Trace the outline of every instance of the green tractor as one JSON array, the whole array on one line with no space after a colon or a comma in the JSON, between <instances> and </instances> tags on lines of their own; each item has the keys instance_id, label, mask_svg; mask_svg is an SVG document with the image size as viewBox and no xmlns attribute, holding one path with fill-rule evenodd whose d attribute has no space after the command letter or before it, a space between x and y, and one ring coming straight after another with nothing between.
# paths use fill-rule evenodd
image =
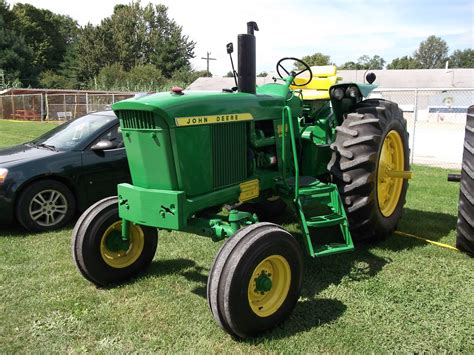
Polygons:
<instances>
[{"instance_id":1,"label":"green tractor","mask_svg":"<svg viewBox=\"0 0 474 355\"><path fill-rule=\"evenodd\" d=\"M140 273L151 263L157 247L158 229L185 231L209 236L215 241L227 239L216 256L208 277L207 296L212 315L225 331L238 338L254 336L277 325L289 316L300 295L303 273L302 244L311 258L353 251L353 240L375 240L390 235L400 219L410 178L408 136L402 112L395 103L377 99L364 99L374 87L375 75L368 75L369 84L338 83L335 67L310 67L299 59L285 57L277 62L280 78L256 88L256 49L254 31L259 29L255 22L248 22L247 33L238 36L238 71L234 71L237 87L219 92L188 92L176 87L170 91L123 101L112 106L119 118L131 172L133 184L118 184L118 197L107 198L90 207L77 222L71 239L74 261L82 275L95 285L103 286L120 283ZM271 215L282 213L286 207L291 208L299 220L302 238L299 242L281 226L264 221ZM332 242L320 242L327 233L337 233ZM302 70L293 70L294 61L300 63ZM227 211L222 206L231 206Z\"/></svg>"}]
</instances>

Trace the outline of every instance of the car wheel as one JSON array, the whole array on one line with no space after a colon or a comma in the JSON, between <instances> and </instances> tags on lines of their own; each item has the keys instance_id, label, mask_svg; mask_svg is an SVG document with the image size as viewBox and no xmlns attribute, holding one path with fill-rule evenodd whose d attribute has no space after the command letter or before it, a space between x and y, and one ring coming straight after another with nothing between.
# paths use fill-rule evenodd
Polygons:
<instances>
[{"instance_id":1,"label":"car wheel","mask_svg":"<svg viewBox=\"0 0 474 355\"><path fill-rule=\"evenodd\" d=\"M22 226L28 230L33 232L46 231L61 228L69 222L75 213L75 199L71 191L64 184L54 180L41 180L30 184L21 192L16 205L16 215L17 219Z\"/></svg>"}]
</instances>

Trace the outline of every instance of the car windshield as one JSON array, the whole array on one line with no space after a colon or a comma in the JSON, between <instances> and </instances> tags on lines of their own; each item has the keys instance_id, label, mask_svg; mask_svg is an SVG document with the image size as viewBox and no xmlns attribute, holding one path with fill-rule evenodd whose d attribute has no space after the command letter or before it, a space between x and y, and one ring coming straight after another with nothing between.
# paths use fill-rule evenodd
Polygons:
<instances>
[{"instance_id":1,"label":"car windshield","mask_svg":"<svg viewBox=\"0 0 474 355\"><path fill-rule=\"evenodd\" d=\"M116 117L112 111L109 112L92 113L63 124L39 137L30 143L36 146L40 146L57 150L73 150L77 147L88 141L92 138L106 126L110 122L117 118Z\"/></svg>"}]
</instances>

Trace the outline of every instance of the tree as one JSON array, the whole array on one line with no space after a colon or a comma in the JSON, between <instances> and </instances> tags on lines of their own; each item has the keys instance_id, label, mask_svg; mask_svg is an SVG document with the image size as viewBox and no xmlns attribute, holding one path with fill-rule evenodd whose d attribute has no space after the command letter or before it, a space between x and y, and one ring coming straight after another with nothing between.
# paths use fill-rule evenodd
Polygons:
<instances>
[{"instance_id":1,"label":"tree","mask_svg":"<svg viewBox=\"0 0 474 355\"><path fill-rule=\"evenodd\" d=\"M454 68L474 68L474 50L472 49L466 49L462 50L455 50L452 54L449 59L450 63L450 66Z\"/></svg>"},{"instance_id":2,"label":"tree","mask_svg":"<svg viewBox=\"0 0 474 355\"><path fill-rule=\"evenodd\" d=\"M418 49L414 53L414 58L419 64L422 69L443 68L448 58L448 48L447 44L444 40L439 37L432 35L427 38L426 40L421 42Z\"/></svg>"},{"instance_id":3,"label":"tree","mask_svg":"<svg viewBox=\"0 0 474 355\"><path fill-rule=\"evenodd\" d=\"M147 87L151 90L155 89L160 86L164 84L164 79L161 71L152 64L139 64L130 70L127 76L127 82L130 88L134 90L137 88L142 88Z\"/></svg>"},{"instance_id":4,"label":"tree","mask_svg":"<svg viewBox=\"0 0 474 355\"><path fill-rule=\"evenodd\" d=\"M13 22L15 18L14 14L10 11L9 7L5 0L0 0L0 69L3 70L5 83L15 82L21 79L22 83L27 85L34 82L37 74L31 64L33 60L33 51L26 43L24 37L13 28Z\"/></svg>"},{"instance_id":5,"label":"tree","mask_svg":"<svg viewBox=\"0 0 474 355\"><path fill-rule=\"evenodd\" d=\"M227 74L223 77L234 77L234 73L231 71L227 72Z\"/></svg>"},{"instance_id":6,"label":"tree","mask_svg":"<svg viewBox=\"0 0 474 355\"><path fill-rule=\"evenodd\" d=\"M51 70L46 70L40 74L39 78L39 82L40 86L45 88L64 89L71 88L75 85L68 78L55 72Z\"/></svg>"},{"instance_id":7,"label":"tree","mask_svg":"<svg viewBox=\"0 0 474 355\"><path fill-rule=\"evenodd\" d=\"M402 57L393 59L391 63L387 65L387 69L417 69L421 66L420 65L413 57L408 56L404 56Z\"/></svg>"},{"instance_id":8,"label":"tree","mask_svg":"<svg viewBox=\"0 0 474 355\"><path fill-rule=\"evenodd\" d=\"M381 57L379 55L375 55L371 57L367 55L363 55L359 57L357 62L350 61L345 63L339 67L339 69L346 70L370 70L368 69L377 70L383 69L385 64L385 60Z\"/></svg>"},{"instance_id":9,"label":"tree","mask_svg":"<svg viewBox=\"0 0 474 355\"><path fill-rule=\"evenodd\" d=\"M385 60L381 57L379 55L375 55L371 57L367 55L360 56L357 63L358 69L369 69L378 70L383 69L385 64Z\"/></svg>"},{"instance_id":10,"label":"tree","mask_svg":"<svg viewBox=\"0 0 474 355\"><path fill-rule=\"evenodd\" d=\"M264 71L262 72L258 74L257 73L257 77L267 77L268 75L268 73Z\"/></svg>"},{"instance_id":11,"label":"tree","mask_svg":"<svg viewBox=\"0 0 474 355\"><path fill-rule=\"evenodd\" d=\"M108 65L102 68L99 73L95 81L97 85L96 89L106 90L110 90L127 87L126 86L127 73L124 70L121 64L117 63L113 63L115 64Z\"/></svg>"},{"instance_id":12,"label":"tree","mask_svg":"<svg viewBox=\"0 0 474 355\"><path fill-rule=\"evenodd\" d=\"M12 25L15 30L24 37L27 46L31 48L34 54L32 64L38 72L49 69L53 70L57 70L62 62L68 46L76 39L78 28L77 22L68 16L55 14L48 10L43 9L39 9L29 4L18 3L13 6L12 10L14 17Z\"/></svg>"},{"instance_id":13,"label":"tree","mask_svg":"<svg viewBox=\"0 0 474 355\"><path fill-rule=\"evenodd\" d=\"M318 52L311 55L304 56L302 57L302 61L303 61L311 67L312 66L319 66L330 65L330 57L331 56ZM295 66L297 70L302 70L304 67L301 63L297 62L295 62Z\"/></svg>"},{"instance_id":14,"label":"tree","mask_svg":"<svg viewBox=\"0 0 474 355\"><path fill-rule=\"evenodd\" d=\"M95 77L104 66L119 63L125 71L129 71L136 66L150 64L160 70L164 77L171 78L175 72L181 69L191 71L190 59L194 57L194 52L195 43L182 33L182 28L172 19L168 17L166 6L149 4L145 8L141 6L139 1L134 1L127 5L119 5L115 6L113 15L103 20L99 26L87 25L81 32L78 49L78 76L82 82L87 81Z\"/></svg>"},{"instance_id":15,"label":"tree","mask_svg":"<svg viewBox=\"0 0 474 355\"><path fill-rule=\"evenodd\" d=\"M345 63L340 66L339 67L340 70L355 70L359 69L357 63L353 62L354 61L350 61Z\"/></svg>"}]
</instances>

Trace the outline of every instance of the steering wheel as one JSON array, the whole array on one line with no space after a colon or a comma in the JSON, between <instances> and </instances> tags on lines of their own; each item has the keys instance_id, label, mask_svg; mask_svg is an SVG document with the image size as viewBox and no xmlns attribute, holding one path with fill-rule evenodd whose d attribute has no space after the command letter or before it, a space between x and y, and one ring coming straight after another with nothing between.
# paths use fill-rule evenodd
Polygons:
<instances>
[{"instance_id":1,"label":"steering wheel","mask_svg":"<svg viewBox=\"0 0 474 355\"><path fill-rule=\"evenodd\" d=\"M276 66L277 72L281 79L283 76L280 71L280 67L287 75L288 76L293 76L294 78L307 71L309 71L310 76L309 77L307 81L301 84L297 84L293 81L292 85L297 86L304 86L308 84L312 79L312 73L311 69L308 64L307 64L303 61L297 58L291 57L284 57L278 61ZM293 71L293 70L289 72L281 63L285 61L288 61L297 62L303 65L304 69L302 70L297 72Z\"/></svg>"}]
</instances>

